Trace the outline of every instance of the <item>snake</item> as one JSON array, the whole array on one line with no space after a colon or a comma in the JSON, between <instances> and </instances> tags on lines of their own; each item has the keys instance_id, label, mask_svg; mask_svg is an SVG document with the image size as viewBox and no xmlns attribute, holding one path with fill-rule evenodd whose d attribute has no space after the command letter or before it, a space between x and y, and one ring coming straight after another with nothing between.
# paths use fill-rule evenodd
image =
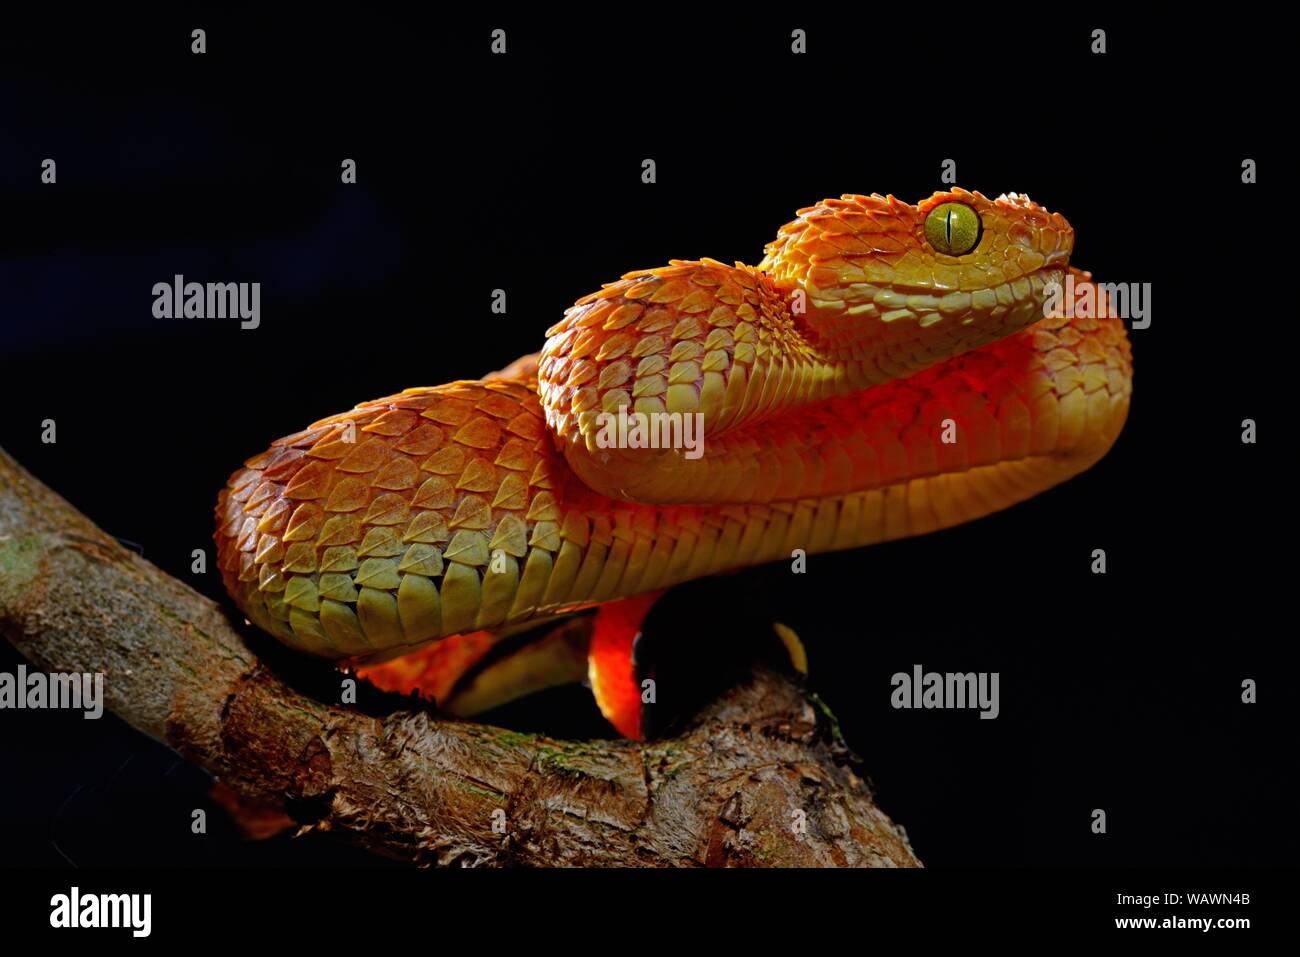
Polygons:
<instances>
[{"instance_id":1,"label":"snake","mask_svg":"<svg viewBox=\"0 0 1300 957\"><path fill-rule=\"evenodd\" d=\"M954 186L914 204L890 196L846 194L796 211L755 266L703 258L630 273L577 300L548 331L542 350L484 378L406 390L321 420L244 462L217 496L215 543L223 585L248 620L296 650L360 667L392 683L414 679L437 700L504 636L595 607L598 627L586 646L588 676L605 716L629 737L638 732L627 652L649 601L675 584L793 556L857 548L958 526L1025 500L1090 468L1113 446L1128 415L1132 388L1132 353L1122 319L1110 314L1102 287L1070 264L1075 232L1064 217L1015 192L992 199ZM1094 309L1049 308L1066 279L1096 292ZM499 666L494 701L529 686L529 666ZM571 645L541 642L550 660L583 666ZM633 429L611 429L620 415Z\"/></svg>"}]
</instances>

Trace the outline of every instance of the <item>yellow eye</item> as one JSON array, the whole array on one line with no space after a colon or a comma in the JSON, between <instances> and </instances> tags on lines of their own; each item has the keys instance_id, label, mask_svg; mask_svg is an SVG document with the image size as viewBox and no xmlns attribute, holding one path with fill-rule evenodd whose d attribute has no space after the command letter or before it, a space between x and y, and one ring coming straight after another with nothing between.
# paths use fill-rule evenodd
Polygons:
<instances>
[{"instance_id":1,"label":"yellow eye","mask_svg":"<svg viewBox=\"0 0 1300 957\"><path fill-rule=\"evenodd\" d=\"M981 219L974 209L962 203L950 202L939 205L927 215L924 226L926 239L937 252L953 256L961 256L971 251L980 241L982 230Z\"/></svg>"}]
</instances>

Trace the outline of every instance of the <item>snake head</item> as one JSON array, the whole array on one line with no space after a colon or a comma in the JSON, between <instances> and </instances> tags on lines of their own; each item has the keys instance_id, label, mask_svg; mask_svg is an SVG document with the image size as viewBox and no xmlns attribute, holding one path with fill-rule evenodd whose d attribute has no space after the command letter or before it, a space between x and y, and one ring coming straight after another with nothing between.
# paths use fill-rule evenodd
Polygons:
<instances>
[{"instance_id":1,"label":"snake head","mask_svg":"<svg viewBox=\"0 0 1300 957\"><path fill-rule=\"evenodd\" d=\"M1063 281L1073 246L1073 230L1065 218L1014 192L993 199L955 187L912 206L893 197L846 195L798 211L797 219L781 228L760 266L791 301L811 344L827 359L868 360L867 378L878 382L904 376L939 360L1007 335L1042 317L1046 285Z\"/></svg>"}]
</instances>

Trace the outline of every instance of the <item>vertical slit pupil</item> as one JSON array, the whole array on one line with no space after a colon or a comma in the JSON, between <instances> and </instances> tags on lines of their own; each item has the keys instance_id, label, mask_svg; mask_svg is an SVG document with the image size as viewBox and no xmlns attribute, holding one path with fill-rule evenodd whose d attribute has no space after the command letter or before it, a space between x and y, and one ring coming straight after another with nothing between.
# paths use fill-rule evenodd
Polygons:
<instances>
[{"instance_id":1,"label":"vertical slit pupil","mask_svg":"<svg viewBox=\"0 0 1300 957\"><path fill-rule=\"evenodd\" d=\"M945 218L945 232L949 247L951 248L952 240L952 224L955 213L952 209L948 209Z\"/></svg>"}]
</instances>

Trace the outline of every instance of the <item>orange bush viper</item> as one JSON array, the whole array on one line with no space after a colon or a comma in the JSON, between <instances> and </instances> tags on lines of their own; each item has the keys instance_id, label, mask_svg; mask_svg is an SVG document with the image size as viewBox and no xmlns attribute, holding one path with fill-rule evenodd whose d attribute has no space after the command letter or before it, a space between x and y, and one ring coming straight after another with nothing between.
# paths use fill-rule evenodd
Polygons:
<instances>
[{"instance_id":1,"label":"orange bush viper","mask_svg":"<svg viewBox=\"0 0 1300 957\"><path fill-rule=\"evenodd\" d=\"M275 442L231 477L216 504L218 561L226 588L250 620L294 648L326 657L374 662L415 654L371 669L380 684L415 687L440 700L501 633L589 606L602 605L587 667L601 708L624 733L637 734L628 650L648 600L619 603L697 577L806 553L857 547L957 525L1022 501L1090 467L1113 445L1127 415L1131 391L1131 350L1121 320L1104 316L1043 316L1047 286L1066 279L1074 232L1064 218L1015 193L997 199L954 188L913 205L889 197L848 195L806 208L780 230L757 268L703 259L628 274L569 307L540 352L487 379L416 389L364 404ZM703 449L605 447L600 429L619 411L703 416ZM1073 269L1077 289L1091 277Z\"/></svg>"}]
</instances>

